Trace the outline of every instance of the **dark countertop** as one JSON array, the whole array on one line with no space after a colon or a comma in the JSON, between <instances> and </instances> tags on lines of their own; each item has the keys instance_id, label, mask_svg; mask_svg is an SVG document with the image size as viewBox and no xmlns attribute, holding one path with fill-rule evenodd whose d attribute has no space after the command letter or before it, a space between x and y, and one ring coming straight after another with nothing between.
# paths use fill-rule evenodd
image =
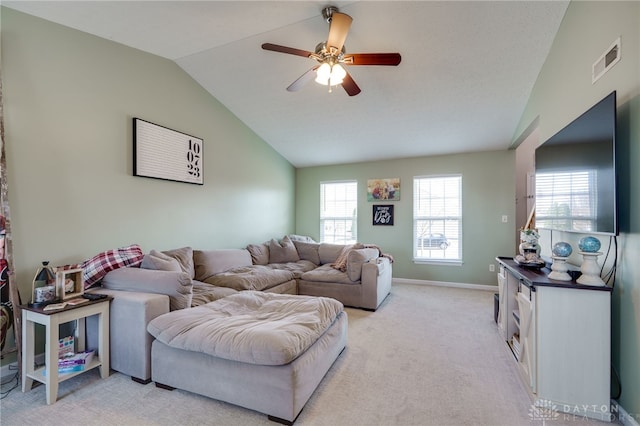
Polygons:
<instances>
[{"instance_id":1,"label":"dark countertop","mask_svg":"<svg viewBox=\"0 0 640 426\"><path fill-rule=\"evenodd\" d=\"M575 280L569 281L562 281L549 279L548 274L552 271L548 268L531 268L523 267L514 261L513 257L500 256L495 259L513 274L521 279L524 285L535 291L537 286L555 287L585 290L606 291L610 292L614 289L608 286L597 286L578 284Z\"/></svg>"}]
</instances>

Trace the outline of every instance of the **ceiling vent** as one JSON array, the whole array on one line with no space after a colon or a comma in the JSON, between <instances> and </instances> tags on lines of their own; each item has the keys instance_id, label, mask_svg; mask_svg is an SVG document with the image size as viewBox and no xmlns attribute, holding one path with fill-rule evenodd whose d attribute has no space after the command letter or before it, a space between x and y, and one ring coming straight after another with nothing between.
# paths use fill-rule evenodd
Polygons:
<instances>
[{"instance_id":1,"label":"ceiling vent","mask_svg":"<svg viewBox=\"0 0 640 426\"><path fill-rule=\"evenodd\" d=\"M592 85L619 61L621 56L620 45L620 38L618 38L602 55L592 66Z\"/></svg>"}]
</instances>

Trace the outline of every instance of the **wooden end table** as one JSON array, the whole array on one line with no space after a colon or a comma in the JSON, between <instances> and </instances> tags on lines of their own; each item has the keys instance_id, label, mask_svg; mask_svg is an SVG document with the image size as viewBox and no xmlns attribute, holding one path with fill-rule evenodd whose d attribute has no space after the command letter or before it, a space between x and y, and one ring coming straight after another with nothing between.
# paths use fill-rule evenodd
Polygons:
<instances>
[{"instance_id":1,"label":"wooden end table","mask_svg":"<svg viewBox=\"0 0 640 426\"><path fill-rule=\"evenodd\" d=\"M90 300L79 305L68 305L61 309L49 311L26 305L21 305L22 313L22 340L23 344L22 357L22 392L30 391L34 380L45 384L47 404L52 404L56 402L59 383L94 368L99 367L102 378L107 378L109 374L109 309L112 296L97 300ZM85 351L85 322L86 318L93 315L98 315L98 349L92 361L81 371L58 374L58 355L59 325L68 322L77 321L76 334L77 351ZM45 349L45 367L36 368L34 364L35 336L35 323L44 325L46 338ZM46 375L43 373L46 367Z\"/></svg>"}]
</instances>

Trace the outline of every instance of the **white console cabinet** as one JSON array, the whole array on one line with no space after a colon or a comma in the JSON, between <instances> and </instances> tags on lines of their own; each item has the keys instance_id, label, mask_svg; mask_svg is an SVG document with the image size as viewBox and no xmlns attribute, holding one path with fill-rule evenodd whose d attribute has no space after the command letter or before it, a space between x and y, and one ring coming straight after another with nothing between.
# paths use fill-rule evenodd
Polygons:
<instances>
[{"instance_id":1,"label":"white console cabinet","mask_svg":"<svg viewBox=\"0 0 640 426\"><path fill-rule=\"evenodd\" d=\"M549 269L534 269L522 268L511 258L497 257L501 269L498 275L499 299L498 329L513 352L523 379L536 405L553 409L557 411L608 421L612 419L610 405L610 320L611 288L581 285L573 281L556 281L548 278Z\"/></svg>"}]
</instances>

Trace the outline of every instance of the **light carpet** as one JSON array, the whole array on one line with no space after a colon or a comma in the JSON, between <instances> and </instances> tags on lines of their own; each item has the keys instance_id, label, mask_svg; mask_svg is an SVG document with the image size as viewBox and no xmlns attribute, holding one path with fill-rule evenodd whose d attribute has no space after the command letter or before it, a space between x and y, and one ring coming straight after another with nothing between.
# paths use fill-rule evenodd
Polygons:
<instances>
[{"instance_id":1,"label":"light carpet","mask_svg":"<svg viewBox=\"0 0 640 426\"><path fill-rule=\"evenodd\" d=\"M493 292L419 285L399 284L376 312L348 309L349 322L347 347L329 371L299 416L296 425L358 426L365 425L542 425L543 420L533 412L530 399L520 379L513 356L499 336L493 318ZM3 426L23 425L276 425L263 414L179 390L169 391L131 381L129 377L115 372L103 380L96 369L61 383L57 403L47 407L44 386L37 386L28 394L16 389L0 402L0 421ZM547 416L543 421L548 425L578 425L611 424L559 413L557 417Z\"/></svg>"}]
</instances>

